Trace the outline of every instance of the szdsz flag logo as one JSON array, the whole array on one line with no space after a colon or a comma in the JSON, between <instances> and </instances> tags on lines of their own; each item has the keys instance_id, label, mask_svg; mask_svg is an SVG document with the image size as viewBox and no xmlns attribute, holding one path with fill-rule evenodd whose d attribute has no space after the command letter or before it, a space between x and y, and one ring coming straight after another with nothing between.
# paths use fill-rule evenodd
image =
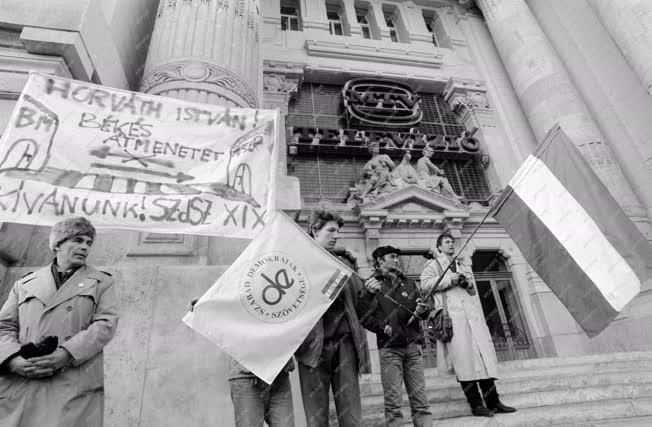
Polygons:
<instances>
[{"instance_id":1,"label":"szdsz flag logo","mask_svg":"<svg viewBox=\"0 0 652 427\"><path fill-rule=\"evenodd\" d=\"M247 268L240 285L240 295L241 301L248 313L255 318L268 323L282 323L291 319L303 310L308 300L310 289L310 284L307 280L305 272L286 254L279 252L273 252L259 257Z\"/></svg>"}]
</instances>

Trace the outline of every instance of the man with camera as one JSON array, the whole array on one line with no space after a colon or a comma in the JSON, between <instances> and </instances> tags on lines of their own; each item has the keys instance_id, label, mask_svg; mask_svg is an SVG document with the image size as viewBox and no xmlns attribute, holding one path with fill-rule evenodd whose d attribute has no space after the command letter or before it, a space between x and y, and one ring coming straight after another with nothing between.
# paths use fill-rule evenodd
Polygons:
<instances>
[{"instance_id":1,"label":"man with camera","mask_svg":"<svg viewBox=\"0 0 652 427\"><path fill-rule=\"evenodd\" d=\"M452 323L453 335L451 341L446 343L437 342L438 364L450 362L474 415L479 416L491 416L495 413L508 413L517 411L503 404L500 400L494 382L497 377L497 359L492 339L485 321L483 310L477 291L471 265L460 261L454 257L455 249L455 240L450 234L444 233L438 237L436 244L435 258L427 263L421 276L421 288L424 293L434 291L435 312L441 309L446 309ZM451 263L450 269L446 272L442 280L437 284L438 279ZM483 394L482 396L478 390L478 384ZM486 405L483 405L483 396Z\"/></svg>"},{"instance_id":2,"label":"man with camera","mask_svg":"<svg viewBox=\"0 0 652 427\"><path fill-rule=\"evenodd\" d=\"M400 250L389 246L382 246L373 251L372 256L376 271L374 275L365 282L366 291L361 295L359 310L361 324L376 335L381 365L381 378L384 394L385 418L388 426L403 425L401 408L402 400L402 383L404 382L408 394L413 422L416 427L432 426L432 416L425 390L424 364L420 345L422 334L419 320L408 324L413 312L423 318L427 317L431 307L421 302L421 294L415 283L409 278L403 275L400 270Z\"/></svg>"}]
</instances>

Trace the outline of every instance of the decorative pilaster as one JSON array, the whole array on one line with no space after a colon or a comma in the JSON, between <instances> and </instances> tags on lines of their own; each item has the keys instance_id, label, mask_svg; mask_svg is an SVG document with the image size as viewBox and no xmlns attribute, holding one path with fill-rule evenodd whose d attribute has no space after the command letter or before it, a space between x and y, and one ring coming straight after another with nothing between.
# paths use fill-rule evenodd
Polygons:
<instances>
[{"instance_id":1,"label":"decorative pilaster","mask_svg":"<svg viewBox=\"0 0 652 427\"><path fill-rule=\"evenodd\" d=\"M638 75L648 92L652 95L652 3L648 0L590 0L589 4L594 8L603 24L606 28L626 59Z\"/></svg>"},{"instance_id":2,"label":"decorative pilaster","mask_svg":"<svg viewBox=\"0 0 652 427\"><path fill-rule=\"evenodd\" d=\"M511 156L507 154L506 141L502 140L496 126L496 119L490 105L485 84L480 82L466 82L450 78L444 89L444 98L449 104L453 112L457 114L467 130L461 138L472 137L479 141L483 153L482 160L486 169L493 163L493 166L489 171L488 176L492 194L505 187L518 166Z\"/></svg>"},{"instance_id":3,"label":"decorative pilaster","mask_svg":"<svg viewBox=\"0 0 652 427\"><path fill-rule=\"evenodd\" d=\"M288 105L293 96L297 94L303 78L304 64L266 62L264 64L263 89L263 109L279 109L281 114L278 136L279 140L277 156L278 162L277 205L279 209L290 210L300 210L301 206L299 178L287 175L288 169L288 153L285 126L285 118L288 112Z\"/></svg>"},{"instance_id":4,"label":"decorative pilaster","mask_svg":"<svg viewBox=\"0 0 652 427\"><path fill-rule=\"evenodd\" d=\"M519 99L538 141L542 141L548 132L557 122L577 146L587 161L628 215L646 235L651 236L652 232L647 216L628 183L598 127L560 60L524 0L475 0L482 12Z\"/></svg>"},{"instance_id":5,"label":"decorative pilaster","mask_svg":"<svg viewBox=\"0 0 652 427\"><path fill-rule=\"evenodd\" d=\"M297 68L290 66L285 66L269 65L266 63L264 71L263 84L264 99L263 104L264 108L269 109L279 108L283 116L287 114L289 101L297 94L303 78L303 67Z\"/></svg>"},{"instance_id":6,"label":"decorative pilaster","mask_svg":"<svg viewBox=\"0 0 652 427\"><path fill-rule=\"evenodd\" d=\"M141 86L143 92L199 102L244 107L258 107L262 82L260 51L260 7L257 0L161 0Z\"/></svg>"},{"instance_id":7,"label":"decorative pilaster","mask_svg":"<svg viewBox=\"0 0 652 427\"><path fill-rule=\"evenodd\" d=\"M379 30L381 39L389 41L390 39L390 30L386 23L380 0L371 0L369 13L372 14Z\"/></svg>"},{"instance_id":8,"label":"decorative pilaster","mask_svg":"<svg viewBox=\"0 0 652 427\"><path fill-rule=\"evenodd\" d=\"M306 0L301 2L303 6L305 3L305 8L301 7L301 10L303 26L304 31L308 31L315 30L323 32L323 31L328 32L329 28L327 17L326 4L324 0Z\"/></svg>"},{"instance_id":9,"label":"decorative pilaster","mask_svg":"<svg viewBox=\"0 0 652 427\"><path fill-rule=\"evenodd\" d=\"M362 38L362 30L357 20L357 17L355 9L355 0L342 0L343 10L343 15L344 15L349 28L350 36L358 38Z\"/></svg>"},{"instance_id":10,"label":"decorative pilaster","mask_svg":"<svg viewBox=\"0 0 652 427\"><path fill-rule=\"evenodd\" d=\"M401 3L405 11L405 21L408 34L409 32L410 41L417 41L421 42L432 43L432 34L428 31L420 8L416 6L412 0L408 0Z\"/></svg>"}]
</instances>

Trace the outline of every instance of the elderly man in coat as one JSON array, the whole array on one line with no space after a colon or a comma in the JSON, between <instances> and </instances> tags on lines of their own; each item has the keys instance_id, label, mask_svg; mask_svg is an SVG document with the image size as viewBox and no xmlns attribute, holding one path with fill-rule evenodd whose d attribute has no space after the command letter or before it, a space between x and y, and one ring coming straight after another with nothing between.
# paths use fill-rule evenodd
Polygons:
<instances>
[{"instance_id":1,"label":"elderly man in coat","mask_svg":"<svg viewBox=\"0 0 652 427\"><path fill-rule=\"evenodd\" d=\"M447 343L438 342L437 354L442 356L440 360L450 362L474 415L479 416L491 416L495 413L509 413L517 410L502 404L493 381L498 377L497 366L497 359L491 336L486 324L480 300L477 292L474 278L470 264L461 262L457 259L434 290L435 308L434 314L445 305L451 319L453 328L453 336L451 341ZM431 291L441 274L453 260L455 251L454 238L449 234L444 233L437 238L435 258L427 263L421 276L421 286L424 293ZM487 406L483 406L482 397L478 391L478 383L481 389Z\"/></svg>"},{"instance_id":2,"label":"elderly man in coat","mask_svg":"<svg viewBox=\"0 0 652 427\"><path fill-rule=\"evenodd\" d=\"M0 313L0 424L5 427L51 427L90 427L103 425L103 349L113 337L118 321L112 276L86 265L86 258L95 236L95 228L84 218L72 218L56 224L51 231L49 243L56 256L50 265L20 278L14 285Z\"/></svg>"}]
</instances>

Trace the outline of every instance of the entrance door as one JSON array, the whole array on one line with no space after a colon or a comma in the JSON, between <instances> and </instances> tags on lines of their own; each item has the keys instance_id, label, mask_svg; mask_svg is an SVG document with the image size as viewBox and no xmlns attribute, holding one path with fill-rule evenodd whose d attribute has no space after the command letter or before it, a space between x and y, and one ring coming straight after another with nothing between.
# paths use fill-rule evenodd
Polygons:
<instances>
[{"instance_id":1,"label":"entrance door","mask_svg":"<svg viewBox=\"0 0 652 427\"><path fill-rule=\"evenodd\" d=\"M489 279L476 281L486 321L493 339L499 361L510 360L526 359L535 357L534 349L530 342L527 331L512 285L511 279Z\"/></svg>"}]
</instances>

